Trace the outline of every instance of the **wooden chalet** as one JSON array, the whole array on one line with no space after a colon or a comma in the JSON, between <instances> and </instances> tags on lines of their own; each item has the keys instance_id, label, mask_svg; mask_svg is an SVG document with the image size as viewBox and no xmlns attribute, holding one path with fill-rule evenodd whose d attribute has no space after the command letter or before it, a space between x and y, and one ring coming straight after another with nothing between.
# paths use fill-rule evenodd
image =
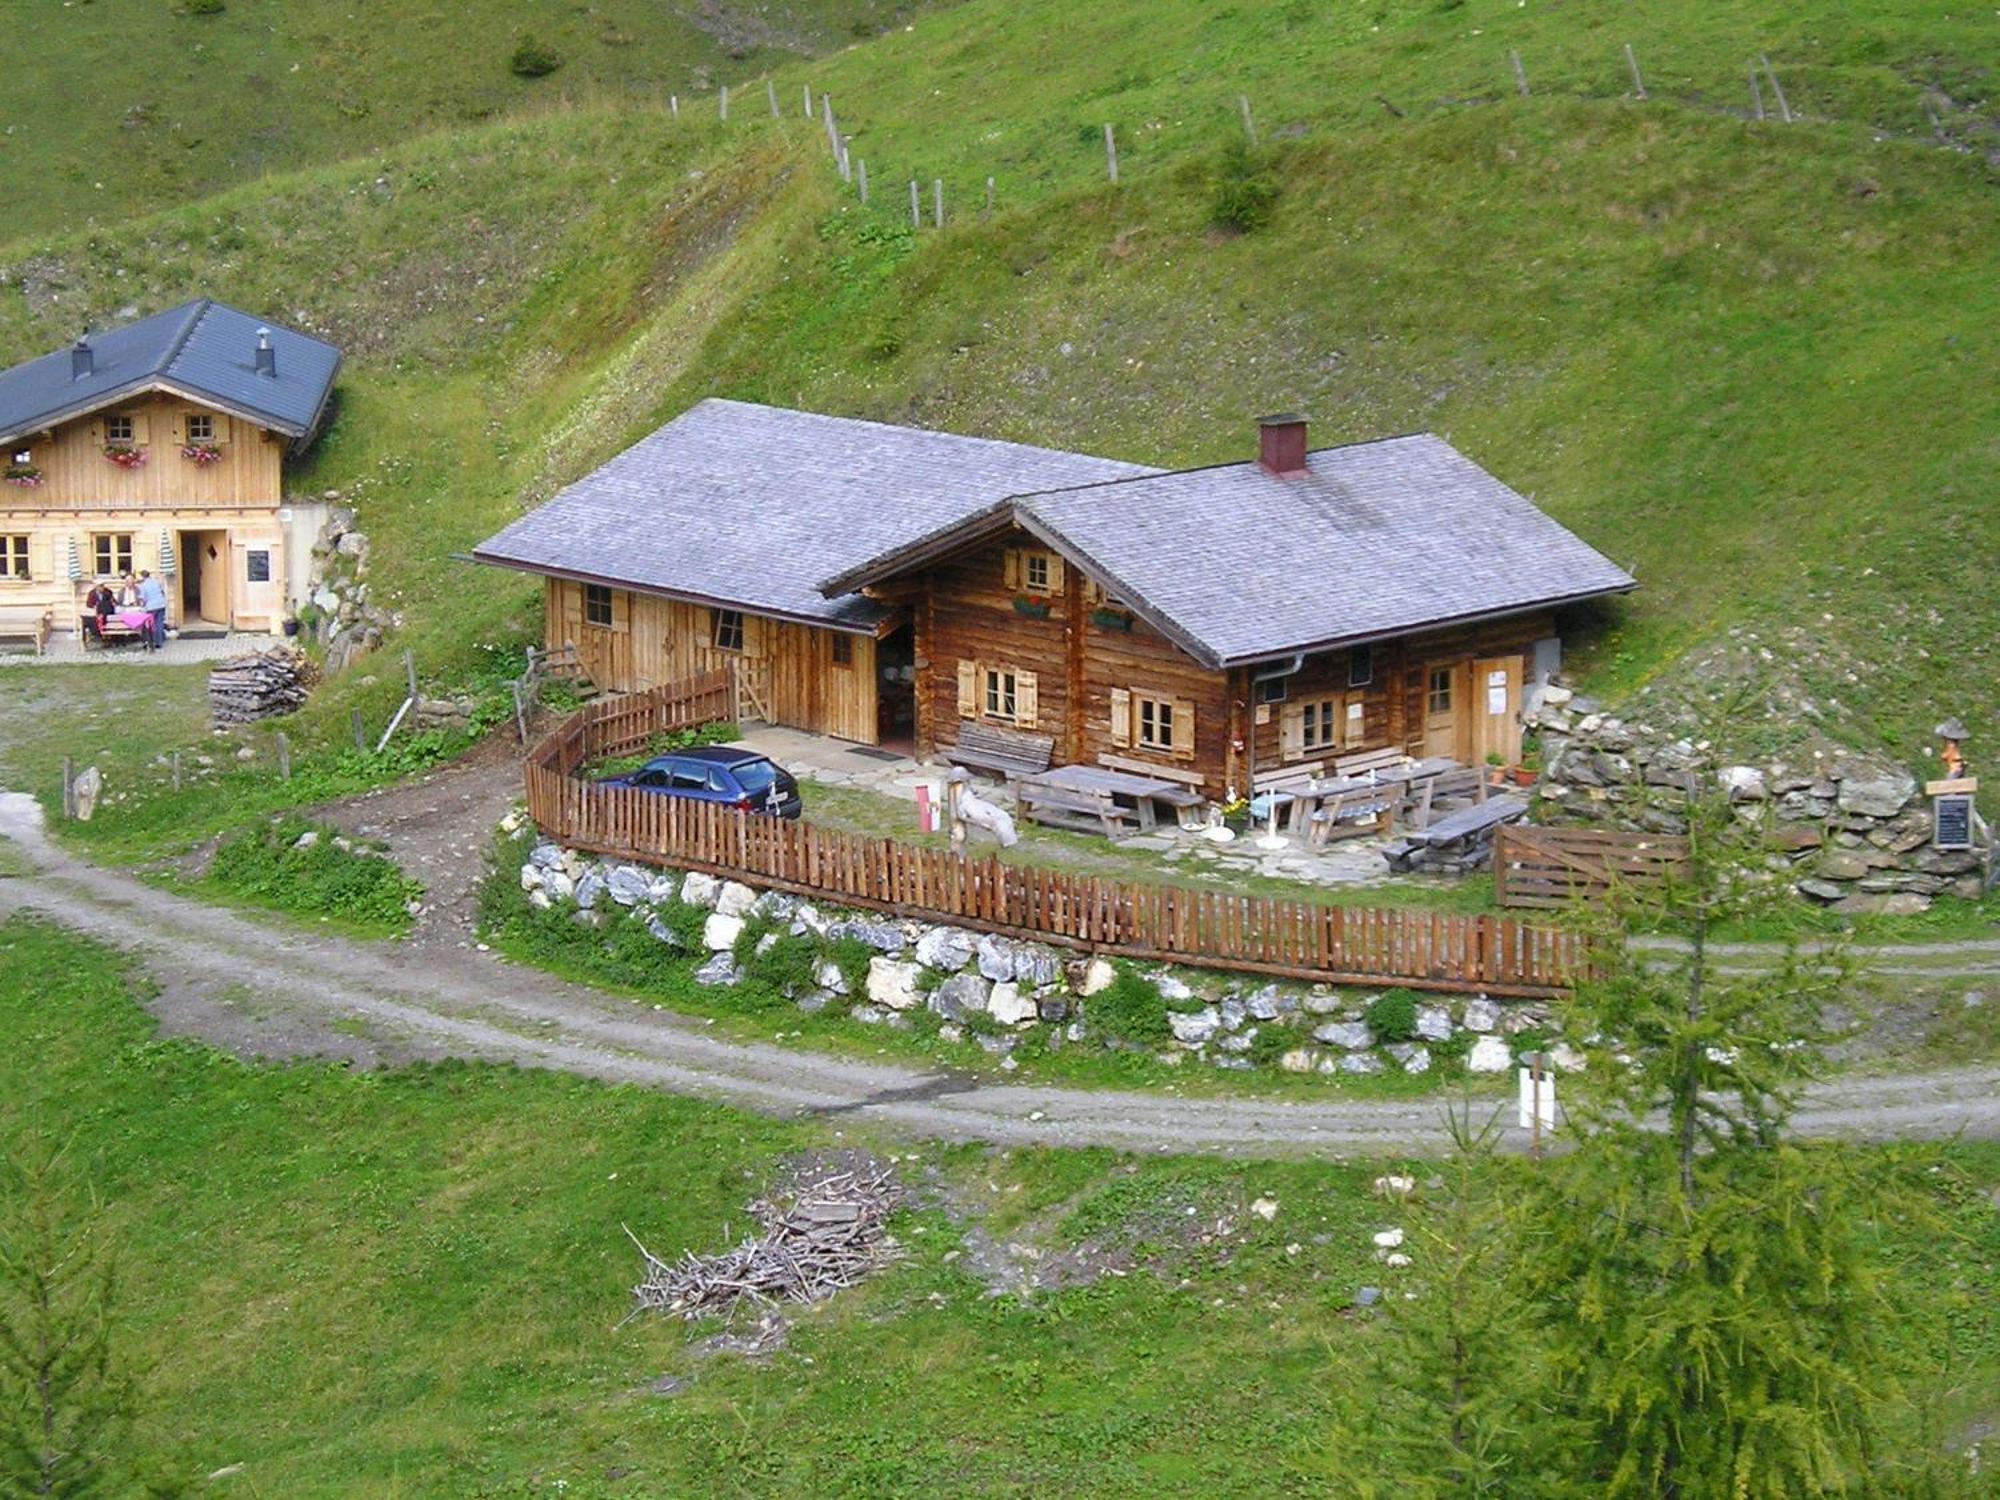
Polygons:
<instances>
[{"instance_id":1,"label":"wooden chalet","mask_svg":"<svg viewBox=\"0 0 2000 1500\"><path fill-rule=\"evenodd\" d=\"M302 585L318 507L293 508L283 499L283 460L312 442L322 422L341 357L333 346L205 298L78 341L73 346L0 372L0 595L0 634L76 631L85 594L95 581L149 569L167 585L170 627L275 631Z\"/></svg>"},{"instance_id":2,"label":"wooden chalet","mask_svg":"<svg viewBox=\"0 0 2000 1500\"><path fill-rule=\"evenodd\" d=\"M1050 761L1156 771L1215 797L1250 788L1255 772L1381 748L1474 762L1518 757L1523 687L1555 667L1561 607L1634 587L1632 578L1436 436L1419 435L1310 451L1302 418L1267 418L1252 461L1174 472L1014 445L721 401L705 401L475 550L478 559L546 576L548 644L572 644L601 686L636 690L725 664L736 670L750 708L770 721L868 744L895 742L930 757L972 740L1031 747Z\"/></svg>"}]
</instances>

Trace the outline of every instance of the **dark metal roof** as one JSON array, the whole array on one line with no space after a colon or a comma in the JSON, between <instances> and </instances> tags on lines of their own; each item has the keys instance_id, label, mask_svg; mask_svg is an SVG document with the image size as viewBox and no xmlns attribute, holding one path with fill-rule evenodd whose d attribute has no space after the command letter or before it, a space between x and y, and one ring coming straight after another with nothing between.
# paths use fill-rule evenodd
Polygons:
<instances>
[{"instance_id":1,"label":"dark metal roof","mask_svg":"<svg viewBox=\"0 0 2000 1500\"><path fill-rule=\"evenodd\" d=\"M1163 473L1022 496L902 545L823 583L833 594L866 587L1017 524L1065 555L1199 661L1219 668L1629 591L1636 581L1524 498L1439 438L1427 433L1314 451L1305 474L1280 479L1253 462Z\"/></svg>"},{"instance_id":2,"label":"dark metal roof","mask_svg":"<svg viewBox=\"0 0 2000 1500\"><path fill-rule=\"evenodd\" d=\"M852 567L907 539L959 521L1011 494L1154 472L1136 465L1011 443L711 398L703 401L474 549L478 561L840 628L869 631L886 613L878 603L856 596L830 599L817 585L829 573Z\"/></svg>"},{"instance_id":3,"label":"dark metal roof","mask_svg":"<svg viewBox=\"0 0 2000 1500\"><path fill-rule=\"evenodd\" d=\"M39 431L157 386L170 387L303 441L317 428L342 358L335 346L208 299L201 299L89 337L93 368L89 375L72 376L72 351L66 348L0 372L0 441ZM258 330L267 329L275 357L275 375L255 370Z\"/></svg>"}]
</instances>

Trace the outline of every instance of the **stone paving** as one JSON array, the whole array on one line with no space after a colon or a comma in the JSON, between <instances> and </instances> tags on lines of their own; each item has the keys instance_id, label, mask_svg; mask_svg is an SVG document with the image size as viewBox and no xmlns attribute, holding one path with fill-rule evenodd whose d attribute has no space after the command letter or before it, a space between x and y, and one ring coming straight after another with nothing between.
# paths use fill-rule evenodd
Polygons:
<instances>
[{"instance_id":1,"label":"stone paving","mask_svg":"<svg viewBox=\"0 0 2000 1500\"><path fill-rule=\"evenodd\" d=\"M1120 851L1142 851L1155 856L1163 867L1220 880L1239 873L1320 885L1349 885L1384 880L1389 872L1380 850L1390 840L1379 837L1352 838L1315 851L1302 836L1256 830L1219 842L1204 831L1162 826L1149 833L1131 835L1114 842ZM739 741L798 775L826 785L849 787L913 802L918 784L940 785L949 767L923 764L908 756L890 756L798 730L753 723ZM980 795L1012 808L1013 796L993 781L981 779Z\"/></svg>"},{"instance_id":2,"label":"stone paving","mask_svg":"<svg viewBox=\"0 0 2000 1500\"><path fill-rule=\"evenodd\" d=\"M59 666L90 665L126 665L169 666L214 661L268 647L283 637L247 633L189 638L170 637L160 652L150 652L137 645L119 645L108 648L85 648L81 638L73 632L54 635L41 656L30 650L0 652L0 665Z\"/></svg>"}]
</instances>

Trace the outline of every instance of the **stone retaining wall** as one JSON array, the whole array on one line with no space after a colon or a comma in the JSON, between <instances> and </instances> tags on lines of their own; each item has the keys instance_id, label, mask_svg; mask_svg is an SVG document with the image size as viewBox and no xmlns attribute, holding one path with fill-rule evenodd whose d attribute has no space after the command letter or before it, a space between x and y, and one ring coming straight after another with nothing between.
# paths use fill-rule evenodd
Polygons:
<instances>
[{"instance_id":1,"label":"stone retaining wall","mask_svg":"<svg viewBox=\"0 0 2000 1500\"><path fill-rule=\"evenodd\" d=\"M1132 969L1164 999L1170 1036L1150 1046L1107 1035L1092 1023L1092 1001L1120 980L1113 963L1037 943L832 908L710 876L604 862L549 842L537 845L520 869L520 885L535 908L568 910L583 926L602 927L614 920L639 921L656 940L699 961L694 977L705 986L732 986L745 981L744 967L789 935L812 941L811 981L791 986L784 995L803 1013L843 1012L857 1021L898 1029L933 1023L947 1041L972 1040L1013 1067L1012 1053L1032 1036L1048 1047L1085 1046L1152 1051L1167 1065L1197 1062L1228 1070L1273 1065L1289 1071L1356 1075L1440 1070L1503 1073L1515 1065L1512 1038L1537 1031L1548 1019L1542 1007L1479 996L1449 1004L1433 997L1416 997L1413 1034L1393 1041L1377 1035L1367 1016L1381 993L1276 984L1254 977L1160 968ZM865 971L836 962L837 951L867 950Z\"/></svg>"}]
</instances>

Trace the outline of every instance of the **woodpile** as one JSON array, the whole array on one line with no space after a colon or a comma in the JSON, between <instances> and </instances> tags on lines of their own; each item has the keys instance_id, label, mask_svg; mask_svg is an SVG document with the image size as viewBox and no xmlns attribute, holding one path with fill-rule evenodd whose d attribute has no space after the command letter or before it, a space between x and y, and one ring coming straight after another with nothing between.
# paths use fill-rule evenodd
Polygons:
<instances>
[{"instance_id":1,"label":"woodpile","mask_svg":"<svg viewBox=\"0 0 2000 1500\"><path fill-rule=\"evenodd\" d=\"M303 705L319 674L315 665L304 652L286 645L276 645L269 649L226 659L212 669L207 683L213 721L218 725L239 724L294 712Z\"/></svg>"},{"instance_id":2,"label":"woodpile","mask_svg":"<svg viewBox=\"0 0 2000 1500\"><path fill-rule=\"evenodd\" d=\"M761 1199L748 1206L763 1232L718 1255L697 1256L690 1252L674 1264L657 1257L626 1229L645 1261L645 1277L634 1289L635 1315L653 1310L693 1319L711 1313L730 1313L745 1301L762 1305L817 1302L853 1284L896 1257L895 1245L886 1232L886 1221L901 1200L901 1190L886 1166L838 1171L803 1184L788 1206Z\"/></svg>"}]
</instances>

